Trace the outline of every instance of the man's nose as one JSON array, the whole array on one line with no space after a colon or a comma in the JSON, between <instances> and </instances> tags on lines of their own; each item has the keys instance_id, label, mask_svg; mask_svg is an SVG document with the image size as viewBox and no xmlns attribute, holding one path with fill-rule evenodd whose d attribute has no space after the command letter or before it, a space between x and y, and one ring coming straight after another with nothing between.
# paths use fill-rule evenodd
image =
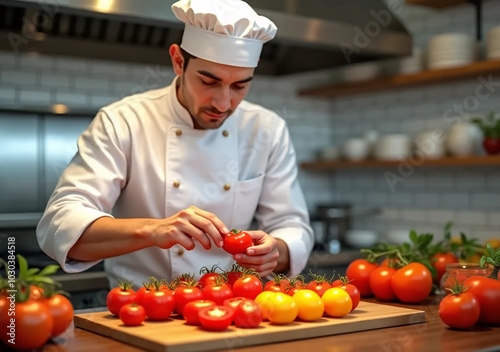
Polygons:
<instances>
[{"instance_id":1,"label":"man's nose","mask_svg":"<svg viewBox=\"0 0 500 352\"><path fill-rule=\"evenodd\" d=\"M230 91L229 87L221 87L212 98L212 104L215 108L221 112L224 112L230 109L231 104L231 100Z\"/></svg>"}]
</instances>

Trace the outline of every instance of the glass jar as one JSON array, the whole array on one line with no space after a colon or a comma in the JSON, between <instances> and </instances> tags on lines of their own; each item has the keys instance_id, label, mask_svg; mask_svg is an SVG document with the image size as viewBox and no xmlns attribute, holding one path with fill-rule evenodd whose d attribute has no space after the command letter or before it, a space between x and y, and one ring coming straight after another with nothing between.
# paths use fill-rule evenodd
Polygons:
<instances>
[{"instance_id":1,"label":"glass jar","mask_svg":"<svg viewBox=\"0 0 500 352\"><path fill-rule=\"evenodd\" d=\"M486 277L489 276L492 270L491 268L482 268L479 264L459 263L452 264L447 265L445 274L441 277L440 287L444 294L448 294L450 293L447 289L455 285L456 281L459 284L463 284L466 279L472 276L482 276Z\"/></svg>"}]
</instances>

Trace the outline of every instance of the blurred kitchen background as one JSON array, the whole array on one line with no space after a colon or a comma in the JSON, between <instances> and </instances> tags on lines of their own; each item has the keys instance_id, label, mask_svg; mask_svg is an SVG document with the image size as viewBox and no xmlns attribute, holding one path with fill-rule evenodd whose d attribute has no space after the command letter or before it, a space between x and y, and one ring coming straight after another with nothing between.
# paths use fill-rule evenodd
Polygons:
<instances>
[{"instance_id":1,"label":"blurred kitchen background","mask_svg":"<svg viewBox=\"0 0 500 352\"><path fill-rule=\"evenodd\" d=\"M453 221L453 236L462 232L483 241L500 236L500 162L476 163L470 155L483 157L482 137L469 125L458 127L457 122L467 123L470 118L500 111L500 76L485 71L448 82L438 76L433 83L378 91L369 81L381 76L414 75L421 71L466 65L472 62L500 59L493 36L490 51L485 41L491 29L500 25L500 1L483 1L479 17L474 4L468 3L437 9L431 7L407 4L402 0L386 0L386 4L411 37L410 48L414 54L357 63L338 65L318 70L280 75L256 75L248 99L271 109L286 119L297 152L301 181L320 248L335 253L358 253L356 248L372 242L371 234L378 240L398 242L413 228L419 233L430 232L440 239L446 221ZM43 40L43 34L26 36L6 36L12 32L7 19L14 15L11 5L5 7L0 1L0 27L4 43L10 43L0 53L0 216L1 248L6 247L6 236L13 233L27 237L16 241L26 243L25 253L36 252L33 230L59 175L76 151L76 138L86 127L99 108L123 97L169 84L174 76L169 64L138 63L121 60L115 61L29 52L14 52L12 44L21 47L28 41ZM336 96L318 93L323 87L344 82L366 89L363 93ZM427 157L446 161L420 166L413 144L418 135L432 145ZM400 157L402 162L385 165L349 167L343 160L352 159L356 163L372 160L387 160ZM440 131L455 138L436 145L436 139L425 139L428 131ZM445 156L470 160L463 165L449 165ZM360 242L347 244L346 237L360 229ZM312 53L298 57L304 62L313 62L317 59ZM344 163L342 168L325 167L326 161L335 166L335 160ZM85 286L99 281L91 275ZM346 265L350 257L332 265ZM135 54L125 51L118 54L123 57ZM166 48L156 53L168 57ZM482 38L476 42L479 27ZM330 231L330 238L324 239L324 233ZM333 226L325 230L325 222ZM428 49L435 50L431 58ZM315 94L305 94L314 88ZM341 243L329 243L337 238ZM373 143L368 150L366 141Z\"/></svg>"}]
</instances>

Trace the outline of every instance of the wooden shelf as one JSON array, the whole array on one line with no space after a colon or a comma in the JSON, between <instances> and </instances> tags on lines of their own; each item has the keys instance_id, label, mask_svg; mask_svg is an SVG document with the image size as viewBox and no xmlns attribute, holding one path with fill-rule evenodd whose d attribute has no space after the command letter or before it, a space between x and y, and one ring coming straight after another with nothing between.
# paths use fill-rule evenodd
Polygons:
<instances>
[{"instance_id":1,"label":"wooden shelf","mask_svg":"<svg viewBox=\"0 0 500 352\"><path fill-rule=\"evenodd\" d=\"M335 97L353 95L386 90L398 89L405 87L414 87L429 84L437 84L450 82L468 78L476 78L481 75L500 73L500 60L492 60L488 61L480 61L469 65L453 68L444 69L426 70L414 74L387 76L378 78L368 81L348 83L339 83L311 89L306 89L299 91L299 95L306 96L329 97Z\"/></svg>"},{"instance_id":2,"label":"wooden shelf","mask_svg":"<svg viewBox=\"0 0 500 352\"><path fill-rule=\"evenodd\" d=\"M417 5L440 9L464 4L470 2L467 0L406 0L407 5Z\"/></svg>"},{"instance_id":3,"label":"wooden shelf","mask_svg":"<svg viewBox=\"0 0 500 352\"><path fill-rule=\"evenodd\" d=\"M400 166L403 163L407 163L415 167L425 166L428 167L449 167L472 166L500 166L500 155L486 155L484 156L456 157L446 157L442 158L421 160L416 158L414 160L410 159L406 161L389 161L370 159L359 161L333 160L321 160L305 162L300 164L301 169L315 171L345 169L368 168L392 168Z\"/></svg>"}]
</instances>

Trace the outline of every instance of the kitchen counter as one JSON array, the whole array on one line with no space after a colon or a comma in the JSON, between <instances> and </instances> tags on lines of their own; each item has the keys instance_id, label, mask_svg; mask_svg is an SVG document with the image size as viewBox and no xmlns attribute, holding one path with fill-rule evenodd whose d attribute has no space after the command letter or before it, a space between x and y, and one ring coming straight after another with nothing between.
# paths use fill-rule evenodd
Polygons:
<instances>
[{"instance_id":1,"label":"kitchen counter","mask_svg":"<svg viewBox=\"0 0 500 352\"><path fill-rule=\"evenodd\" d=\"M225 350L227 351L250 352L262 352L271 350L296 350L326 352L368 351L373 352L381 351L385 352L410 351L451 351L455 352L484 351L500 351L500 327L479 326L471 330L463 331L448 329L440 320L438 314L438 308L440 297L431 297L422 304L416 305L406 305L398 303L389 303L392 305L423 310L426 315L426 323L352 333L257 346ZM52 351L65 352L110 351L130 352L142 350L123 343L71 326L62 336L39 350L46 352ZM370 302L378 302L373 299L365 299Z\"/></svg>"}]
</instances>

